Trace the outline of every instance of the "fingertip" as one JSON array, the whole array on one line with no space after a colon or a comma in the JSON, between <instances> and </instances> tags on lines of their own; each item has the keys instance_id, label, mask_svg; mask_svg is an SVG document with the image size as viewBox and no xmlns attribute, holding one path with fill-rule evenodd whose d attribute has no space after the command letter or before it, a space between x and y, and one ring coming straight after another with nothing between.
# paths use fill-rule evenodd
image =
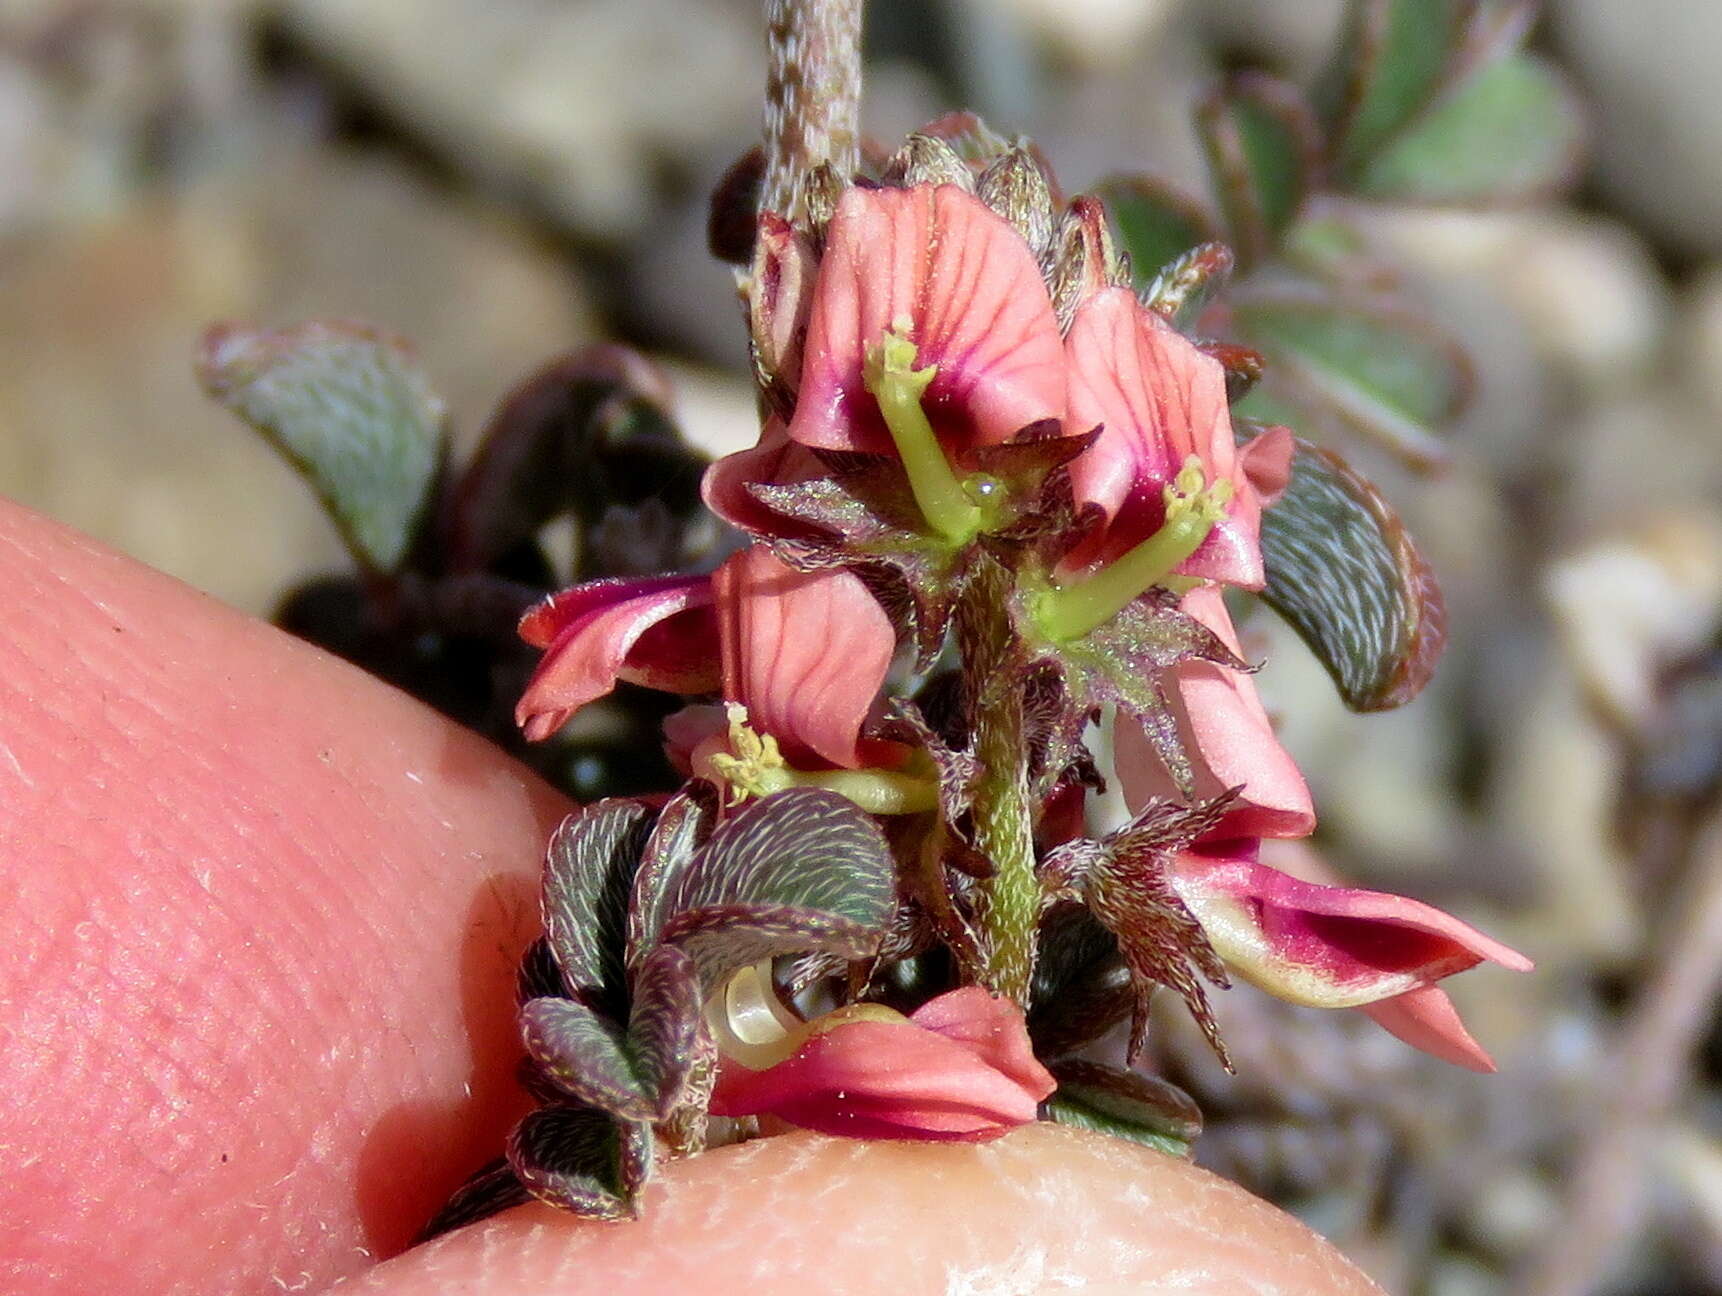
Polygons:
<instances>
[{"instance_id":1,"label":"fingertip","mask_svg":"<svg viewBox=\"0 0 1722 1296\"><path fill-rule=\"evenodd\" d=\"M384 1263L342 1290L371 1296L501 1296L608 1290L699 1292L703 1296L819 1291L826 1296L1072 1289L1093 1292L1257 1293L1261 1296L1379 1296L1380 1289L1308 1228L1242 1189L1185 1162L1109 1137L1038 1123L986 1145L862 1142L800 1133L765 1139L670 1163L647 1190L641 1220L619 1224L588 1223L538 1204L518 1208Z\"/></svg>"},{"instance_id":2,"label":"fingertip","mask_svg":"<svg viewBox=\"0 0 1722 1296\"><path fill-rule=\"evenodd\" d=\"M536 884L544 843L569 804L487 743L357 670L28 511L0 500L0 599L9 615L0 653L0 847L8 866L0 966L0 1086L29 1099L0 1110L0 1143L12 1153L0 1196L0 1289L217 1292L320 1285L404 1246L463 1175L495 1152L522 1099L511 1074L519 1046L512 1019L514 965L536 930Z\"/></svg>"}]
</instances>

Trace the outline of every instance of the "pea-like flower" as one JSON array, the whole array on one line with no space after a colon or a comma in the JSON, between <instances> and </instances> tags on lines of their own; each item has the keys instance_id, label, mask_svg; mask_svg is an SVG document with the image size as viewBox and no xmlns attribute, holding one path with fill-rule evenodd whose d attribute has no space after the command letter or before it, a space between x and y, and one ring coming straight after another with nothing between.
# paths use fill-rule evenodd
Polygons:
<instances>
[{"instance_id":1,"label":"pea-like flower","mask_svg":"<svg viewBox=\"0 0 1722 1296\"><path fill-rule=\"evenodd\" d=\"M748 969L738 977L742 999L755 1001L740 1015L730 1003L717 1004L713 1030L724 1055L709 1110L720 1116L770 1116L799 1127L846 1137L975 1142L994 1138L1036 1119L1038 1106L1057 1087L1053 1076L1035 1059L1022 1011L1016 1004L973 985L935 997L907 1016L880 1004L858 1003L799 1024L774 1008L756 970Z\"/></svg>"},{"instance_id":2,"label":"pea-like flower","mask_svg":"<svg viewBox=\"0 0 1722 1296\"><path fill-rule=\"evenodd\" d=\"M1467 1033L1438 981L1487 961L1521 972L1533 966L1524 956L1438 909L1404 896L1312 882L1275 867L1264 859L1298 860L1306 873L1321 867L1295 842L1313 830L1314 816L1306 786L1275 734L1249 676L1199 661L1175 668L1173 704L1196 775L1198 797L1208 797L1237 787L1238 794L1219 821L1172 862L1169 881L1222 959L1236 974L1283 999L1312 1006L1361 1008L1392 1033L1437 1057L1479 1070L1494 1070L1489 1054ZM1139 728L1120 725L1117 758L1127 801L1135 809L1171 792L1170 780ZM1184 607L1236 650L1237 642L1217 587L1205 586L1186 594Z\"/></svg>"},{"instance_id":3,"label":"pea-like flower","mask_svg":"<svg viewBox=\"0 0 1722 1296\"><path fill-rule=\"evenodd\" d=\"M722 690L725 700L745 707L754 730L770 736L789 761L852 768L862 763L860 729L879 692L895 647L894 630L876 600L858 578L845 571L805 573L790 568L763 546L753 546L729 557L712 576L675 576L594 582L557 594L526 614L520 634L546 652L517 709L517 719L530 739L547 738L581 707L611 691L619 679L684 694Z\"/></svg>"}]
</instances>

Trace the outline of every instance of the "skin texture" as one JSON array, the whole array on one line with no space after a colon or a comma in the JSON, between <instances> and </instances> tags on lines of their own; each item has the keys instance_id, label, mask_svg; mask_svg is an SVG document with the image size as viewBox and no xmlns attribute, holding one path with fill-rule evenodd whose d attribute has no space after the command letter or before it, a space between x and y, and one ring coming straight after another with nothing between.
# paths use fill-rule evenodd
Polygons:
<instances>
[{"instance_id":1,"label":"skin texture","mask_svg":"<svg viewBox=\"0 0 1722 1296\"><path fill-rule=\"evenodd\" d=\"M312 1290L402 1248L459 1179L498 1148L518 1102L511 1079L513 966L536 926L536 862L566 803L490 747L353 669L14 506L0 504L0 604L9 612L0 651L0 857L7 863L0 976L0 1139L9 1169L0 1179L0 1290L123 1292Z\"/></svg>"},{"instance_id":2,"label":"skin texture","mask_svg":"<svg viewBox=\"0 0 1722 1296\"><path fill-rule=\"evenodd\" d=\"M779 1293L1017 1296L1068 1290L1090 1293L1206 1293L1212 1296L1363 1296L1380 1291L1304 1226L1224 1180L1160 1154L1106 1136L1031 1124L992 1144L969 1145L857 1142L799 1132L717 1151L673 1166L647 1192L643 1220L623 1225L577 1225L535 1203L384 1264L341 1290L343 1296L423 1296L472 1292L556 1294L589 1292L595 1273L625 1292L699 1292L704 1296Z\"/></svg>"},{"instance_id":3,"label":"skin texture","mask_svg":"<svg viewBox=\"0 0 1722 1296\"><path fill-rule=\"evenodd\" d=\"M1153 1291L1156 1273L1184 1292L1340 1294L1373 1290L1327 1247L1290 1219L1205 1173L1127 1145L1037 1126L985 1147L864 1144L795 1134L668 1166L650 1192L644 1222L598 1227L531 1206L373 1268L400 1249L464 1174L496 1152L522 1101L513 1083L512 966L535 930L538 859L567 803L492 748L356 671L19 507L0 505L0 852L7 886L0 890L0 1150L0 1290L49 1294L317 1292L344 1275L363 1275L344 1291L508 1293L603 1290L628 1278L641 1290L1022 1292L1088 1273L1088 1291Z\"/></svg>"}]
</instances>

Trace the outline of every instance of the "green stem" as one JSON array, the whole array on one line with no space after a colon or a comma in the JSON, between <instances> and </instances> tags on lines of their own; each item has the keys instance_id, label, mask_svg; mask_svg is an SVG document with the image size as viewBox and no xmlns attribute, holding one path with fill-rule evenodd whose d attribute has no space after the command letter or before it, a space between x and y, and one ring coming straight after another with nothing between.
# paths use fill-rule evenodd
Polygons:
<instances>
[{"instance_id":1,"label":"green stem","mask_svg":"<svg viewBox=\"0 0 1722 1296\"><path fill-rule=\"evenodd\" d=\"M1027 767L1027 755L1020 688L998 690L976 717L975 753L984 771L976 789L973 808L976 846L993 864L996 872L982 884L983 903L981 918L988 940L992 989L1013 999L1027 1010L1029 1005L1041 895L1036 874Z\"/></svg>"}]
</instances>

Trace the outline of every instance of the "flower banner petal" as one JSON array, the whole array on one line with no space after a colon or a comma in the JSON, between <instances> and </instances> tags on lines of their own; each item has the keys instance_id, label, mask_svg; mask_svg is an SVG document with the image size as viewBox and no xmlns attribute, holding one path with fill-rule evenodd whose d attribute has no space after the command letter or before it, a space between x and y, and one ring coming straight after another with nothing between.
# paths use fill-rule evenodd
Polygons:
<instances>
[{"instance_id":1,"label":"flower banner petal","mask_svg":"<svg viewBox=\"0 0 1722 1296\"><path fill-rule=\"evenodd\" d=\"M859 747L861 726L878 695L895 650L895 633L885 612L860 579L846 571L799 572L785 564L766 547L757 544L729 558L711 578L717 602L726 698L746 704L753 728L776 737L790 761L811 755L831 765L854 769L864 763Z\"/></svg>"},{"instance_id":2,"label":"flower banner petal","mask_svg":"<svg viewBox=\"0 0 1722 1296\"><path fill-rule=\"evenodd\" d=\"M843 197L829 226L804 348L806 359L790 436L806 446L892 455L894 445L864 380L865 356L899 320L907 320L918 368L938 367L922 403L949 451L1004 442L1026 425L1064 415L1064 360L1059 328L1037 263L1021 235L1003 218L958 187L945 185L896 190L852 188Z\"/></svg>"},{"instance_id":3,"label":"flower banner petal","mask_svg":"<svg viewBox=\"0 0 1722 1296\"><path fill-rule=\"evenodd\" d=\"M1224 369L1163 319L1142 306L1128 289L1117 287L1093 294L1079 306L1068 336L1068 425L1081 432L1100 425L1103 433L1095 446L1070 466L1072 485L1078 501L1100 504L1111 525L1069 557L1068 566L1111 560L1155 533L1166 519L1164 490L1192 454L1202 462L1209 482L1231 480L1234 494L1225 514L1198 550L1178 568L1180 573L1255 589L1266 582L1259 546L1260 499L1255 482L1239 465L1228 408Z\"/></svg>"}]
</instances>

